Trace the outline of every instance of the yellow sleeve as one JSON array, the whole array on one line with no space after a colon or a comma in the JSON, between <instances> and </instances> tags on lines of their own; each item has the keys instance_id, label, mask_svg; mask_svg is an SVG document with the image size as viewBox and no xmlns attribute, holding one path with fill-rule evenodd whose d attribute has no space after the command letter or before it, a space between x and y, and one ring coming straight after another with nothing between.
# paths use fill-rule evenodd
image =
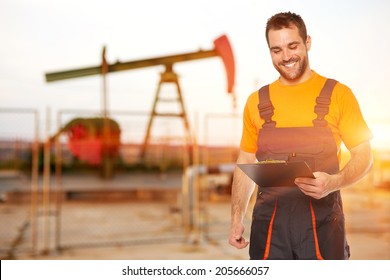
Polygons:
<instances>
[{"instance_id":1,"label":"yellow sleeve","mask_svg":"<svg viewBox=\"0 0 390 280\"><path fill-rule=\"evenodd\" d=\"M256 117L260 119L258 110L257 109L258 100L257 91L248 98L244 109L243 116L243 128L241 140L240 145L240 149L246 152L253 153L257 152L257 146L258 128L255 121Z\"/></svg>"},{"instance_id":2,"label":"yellow sleeve","mask_svg":"<svg viewBox=\"0 0 390 280\"><path fill-rule=\"evenodd\" d=\"M356 98L350 89L343 85L339 85L342 87L342 91L338 98L339 108L340 112L339 119L339 129L342 140L347 148L350 149L370 139L374 136L366 123L364 119L358 102Z\"/></svg>"}]
</instances>

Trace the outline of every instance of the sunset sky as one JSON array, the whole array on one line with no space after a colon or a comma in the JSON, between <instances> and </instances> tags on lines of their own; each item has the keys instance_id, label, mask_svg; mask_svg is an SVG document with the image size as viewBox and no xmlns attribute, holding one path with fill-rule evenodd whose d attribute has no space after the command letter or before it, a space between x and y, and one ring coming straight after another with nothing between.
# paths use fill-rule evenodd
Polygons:
<instances>
[{"instance_id":1,"label":"sunset sky","mask_svg":"<svg viewBox=\"0 0 390 280\"><path fill-rule=\"evenodd\" d=\"M108 1L89 0L0 0L0 108L32 108L41 111L40 122L44 123L45 112L48 107L54 120L59 109L101 110L101 77L97 76L46 83L44 73L99 65L103 46L107 47L107 59L109 63L177 54L213 48L213 40L225 33L231 42L236 62L236 78L237 112L241 113L247 97L255 89L278 78L278 74L272 66L264 35L265 23L270 16L280 11L292 11L302 15L312 39L312 48L309 54L312 69L325 76L337 79L351 88L359 101L363 112L375 134L381 135L377 140L385 145L390 138L389 89L390 42L389 27L390 0L357 0L353 1L327 0L227 0L223 1L195 0L184 1L176 0ZM226 80L223 66L219 57L176 64L174 69L179 75L187 109L191 120L196 113L203 115L210 112L227 113L233 112L231 96L226 93ZM162 66L110 74L108 78L109 110L150 111ZM3 128L10 125L1 119Z\"/></svg>"}]
</instances>

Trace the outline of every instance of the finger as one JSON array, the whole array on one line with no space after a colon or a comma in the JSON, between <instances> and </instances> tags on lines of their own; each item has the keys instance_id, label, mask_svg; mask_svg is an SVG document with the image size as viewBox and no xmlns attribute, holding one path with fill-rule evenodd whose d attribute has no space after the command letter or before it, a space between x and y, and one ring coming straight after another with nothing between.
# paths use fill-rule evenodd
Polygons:
<instances>
[{"instance_id":1,"label":"finger","mask_svg":"<svg viewBox=\"0 0 390 280\"><path fill-rule=\"evenodd\" d=\"M314 177L316 178L320 177L322 172L320 172L316 171L318 172L313 172Z\"/></svg>"},{"instance_id":2,"label":"finger","mask_svg":"<svg viewBox=\"0 0 390 280\"><path fill-rule=\"evenodd\" d=\"M238 240L237 238L236 240L238 243L246 246L249 242L246 241L244 237L241 236Z\"/></svg>"},{"instance_id":3,"label":"finger","mask_svg":"<svg viewBox=\"0 0 390 280\"><path fill-rule=\"evenodd\" d=\"M232 238L234 239L229 241L230 245L231 245L237 248L237 249L241 249L246 247L249 243L250 242L244 241L246 240L242 237L238 238L234 237L236 238Z\"/></svg>"},{"instance_id":4,"label":"finger","mask_svg":"<svg viewBox=\"0 0 390 280\"><path fill-rule=\"evenodd\" d=\"M294 180L294 183L298 185L298 184L302 184L314 186L315 184L315 179L309 178L299 177Z\"/></svg>"},{"instance_id":5,"label":"finger","mask_svg":"<svg viewBox=\"0 0 390 280\"><path fill-rule=\"evenodd\" d=\"M243 241L244 242L237 243L235 247L238 249L242 249L246 247L248 247L246 246L250 243L249 242Z\"/></svg>"},{"instance_id":6,"label":"finger","mask_svg":"<svg viewBox=\"0 0 390 280\"><path fill-rule=\"evenodd\" d=\"M237 235L233 238L238 242L240 242L243 238L241 235Z\"/></svg>"},{"instance_id":7,"label":"finger","mask_svg":"<svg viewBox=\"0 0 390 280\"><path fill-rule=\"evenodd\" d=\"M299 187L302 192L306 195L311 197L315 199L320 199L321 197L319 193L318 195L318 193L314 191L310 191L303 188Z\"/></svg>"},{"instance_id":8,"label":"finger","mask_svg":"<svg viewBox=\"0 0 390 280\"><path fill-rule=\"evenodd\" d=\"M302 192L306 195L314 198L315 195L316 197L316 193L314 189L308 186L298 186L301 192Z\"/></svg>"},{"instance_id":9,"label":"finger","mask_svg":"<svg viewBox=\"0 0 390 280\"><path fill-rule=\"evenodd\" d=\"M316 190L312 187L314 186L303 184L297 184L297 186L303 193L307 195L309 193L311 193L315 191Z\"/></svg>"}]
</instances>

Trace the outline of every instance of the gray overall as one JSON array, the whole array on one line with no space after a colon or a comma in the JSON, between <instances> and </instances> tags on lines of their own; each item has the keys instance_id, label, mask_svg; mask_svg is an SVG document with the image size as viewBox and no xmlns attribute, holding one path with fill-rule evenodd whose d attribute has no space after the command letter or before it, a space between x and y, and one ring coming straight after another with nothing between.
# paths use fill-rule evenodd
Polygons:
<instances>
[{"instance_id":1,"label":"gray overall","mask_svg":"<svg viewBox=\"0 0 390 280\"><path fill-rule=\"evenodd\" d=\"M318 200L305 195L295 186L265 187L259 186L259 191L253 213L249 251L251 259L349 259L349 248L345 235L345 227L341 196L339 191L334 192L323 198ZM269 94L269 86L262 87L259 91L259 97L260 103L258 107L260 115L264 123L258 134L258 149L255 155L259 161L269 160L306 161L313 171L320 171L335 175L339 170L339 164L337 156L337 147L331 131L324 117L328 113L332 92L337 81L328 79L317 99L314 110L318 117L313 121L314 127L288 127L276 128L276 122L272 120L274 109Z\"/></svg>"}]
</instances>

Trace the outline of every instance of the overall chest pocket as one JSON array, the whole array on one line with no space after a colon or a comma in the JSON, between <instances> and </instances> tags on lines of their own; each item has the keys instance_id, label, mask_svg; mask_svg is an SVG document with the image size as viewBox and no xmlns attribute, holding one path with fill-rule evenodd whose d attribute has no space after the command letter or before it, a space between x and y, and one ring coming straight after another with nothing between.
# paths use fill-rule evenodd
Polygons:
<instances>
[{"instance_id":1,"label":"overall chest pocket","mask_svg":"<svg viewBox=\"0 0 390 280\"><path fill-rule=\"evenodd\" d=\"M304 161L309 165L312 170L318 170L321 161L327 158L337 156L337 149L332 135L330 131L325 129L320 129L312 127L301 127L297 128L285 128L263 129L259 131L257 156L258 160L281 160L293 162L296 161Z\"/></svg>"}]
</instances>

